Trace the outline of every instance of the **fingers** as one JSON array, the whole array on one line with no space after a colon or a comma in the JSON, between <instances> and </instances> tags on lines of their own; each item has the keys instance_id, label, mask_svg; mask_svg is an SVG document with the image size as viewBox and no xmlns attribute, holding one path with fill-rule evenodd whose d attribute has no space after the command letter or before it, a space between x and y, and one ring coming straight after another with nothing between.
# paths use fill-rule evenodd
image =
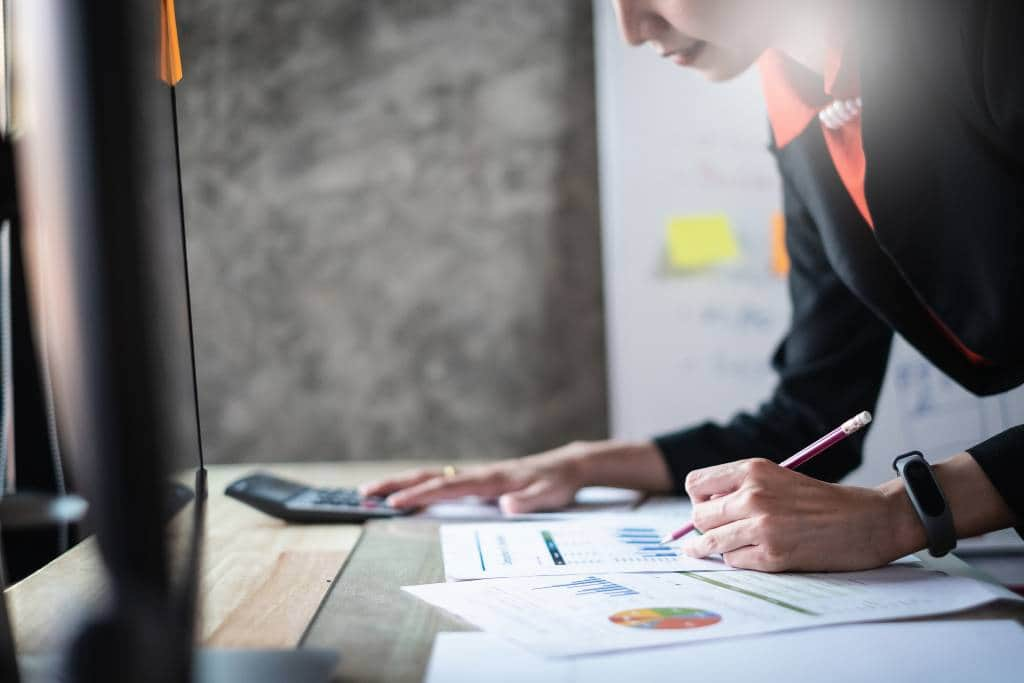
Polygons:
<instances>
[{"instance_id":1,"label":"fingers","mask_svg":"<svg viewBox=\"0 0 1024 683\"><path fill-rule=\"evenodd\" d=\"M358 487L359 493L364 496L386 496L397 491L419 484L433 478L443 476L443 472L439 469L431 468L422 468L386 479L364 483Z\"/></svg>"},{"instance_id":2,"label":"fingers","mask_svg":"<svg viewBox=\"0 0 1024 683\"><path fill-rule=\"evenodd\" d=\"M758 520L749 518L739 520L716 528L702 535L690 537L682 546L682 552L693 558L702 558L712 555L729 553L737 549L758 544L760 528Z\"/></svg>"},{"instance_id":3,"label":"fingers","mask_svg":"<svg viewBox=\"0 0 1024 683\"><path fill-rule=\"evenodd\" d=\"M690 498L696 503L707 501L714 496L719 496L733 492L749 477L767 474L769 468L779 469L777 465L765 459L754 458L691 471L687 476L685 483L685 488Z\"/></svg>"},{"instance_id":4,"label":"fingers","mask_svg":"<svg viewBox=\"0 0 1024 683\"><path fill-rule=\"evenodd\" d=\"M785 571L790 568L783 558L768 551L762 546L750 545L725 553L722 557L728 566L738 569L747 569L768 572L778 572Z\"/></svg>"},{"instance_id":5,"label":"fingers","mask_svg":"<svg viewBox=\"0 0 1024 683\"><path fill-rule=\"evenodd\" d=\"M437 476L392 494L387 500L388 504L400 508L420 507L442 500L472 495L491 498L506 492L509 487L509 480L502 472L491 469L485 469L480 471L463 473L451 477Z\"/></svg>"},{"instance_id":6,"label":"fingers","mask_svg":"<svg viewBox=\"0 0 1024 683\"><path fill-rule=\"evenodd\" d=\"M499 499L499 504L503 513L508 514L519 514L536 511L551 510L563 507L569 503L572 495L564 485L559 485L548 479L542 479L532 483L524 489L502 495Z\"/></svg>"},{"instance_id":7,"label":"fingers","mask_svg":"<svg viewBox=\"0 0 1024 683\"><path fill-rule=\"evenodd\" d=\"M709 532L717 527L736 521L746 516L750 512L749 507L750 497L740 490L727 494L721 495L717 494L704 502L696 503L693 507L691 518L695 528L703 533Z\"/></svg>"}]
</instances>

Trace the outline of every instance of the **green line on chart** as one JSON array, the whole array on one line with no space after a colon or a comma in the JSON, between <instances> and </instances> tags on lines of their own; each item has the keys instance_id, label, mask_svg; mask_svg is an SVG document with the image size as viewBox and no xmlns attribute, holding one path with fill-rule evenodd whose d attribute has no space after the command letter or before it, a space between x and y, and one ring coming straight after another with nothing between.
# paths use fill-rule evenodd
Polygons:
<instances>
[{"instance_id":1,"label":"green line on chart","mask_svg":"<svg viewBox=\"0 0 1024 683\"><path fill-rule=\"evenodd\" d=\"M678 572L681 574L704 582L715 586L736 592L773 604L780 607L811 616L820 616L820 614L811 611L755 592L706 577L695 572Z\"/></svg>"}]
</instances>

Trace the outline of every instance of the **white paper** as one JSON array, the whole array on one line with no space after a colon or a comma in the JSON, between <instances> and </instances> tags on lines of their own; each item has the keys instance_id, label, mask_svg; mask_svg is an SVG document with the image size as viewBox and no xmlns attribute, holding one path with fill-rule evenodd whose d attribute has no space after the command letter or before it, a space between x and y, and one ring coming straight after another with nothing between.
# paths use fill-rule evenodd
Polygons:
<instances>
[{"instance_id":1,"label":"white paper","mask_svg":"<svg viewBox=\"0 0 1024 683\"><path fill-rule=\"evenodd\" d=\"M970 566L978 570L994 580L1007 587L1024 587L1024 555L1016 554L1014 555L982 555L969 558Z\"/></svg>"},{"instance_id":2,"label":"white paper","mask_svg":"<svg viewBox=\"0 0 1024 683\"><path fill-rule=\"evenodd\" d=\"M484 500L476 497L464 497L461 498L434 503L416 512L415 516L420 518L444 520L499 520L504 516L496 502Z\"/></svg>"},{"instance_id":3,"label":"white paper","mask_svg":"<svg viewBox=\"0 0 1024 683\"><path fill-rule=\"evenodd\" d=\"M1020 654L1024 649L1024 629L1013 620L956 621L843 625L807 631L748 637L741 640L703 643L638 652L554 660L535 656L508 642L487 633L440 633L436 638L425 683L521 683L619 683L631 681L675 683L687 679L680 672L698 671L701 679L721 683L764 683L771 680L792 683L842 683L926 681L930 683L964 683L968 681L1010 681L1019 676Z\"/></svg>"},{"instance_id":4,"label":"white paper","mask_svg":"<svg viewBox=\"0 0 1024 683\"><path fill-rule=\"evenodd\" d=\"M528 681L532 683L575 683L574 660L569 659L553 660L537 656L509 642L490 634L478 632L465 632L453 633L437 633L423 683L522 683Z\"/></svg>"},{"instance_id":5,"label":"white paper","mask_svg":"<svg viewBox=\"0 0 1024 683\"><path fill-rule=\"evenodd\" d=\"M642 494L635 490L610 487L595 487L583 487L577 492L574 504L556 511L504 515L495 501L482 499L477 497L467 497L436 503L428 506L416 514L417 517L444 520L510 520L523 521L535 519L569 519L596 514L621 514L631 511L642 499Z\"/></svg>"},{"instance_id":6,"label":"white paper","mask_svg":"<svg viewBox=\"0 0 1024 683\"><path fill-rule=\"evenodd\" d=\"M955 554L967 558L977 555L1019 555L1024 554L1024 542L1014 528L1007 528L970 538L958 540Z\"/></svg>"},{"instance_id":7,"label":"white paper","mask_svg":"<svg viewBox=\"0 0 1024 683\"><path fill-rule=\"evenodd\" d=\"M445 524L440 531L445 573L447 580L458 580L568 574L646 571L718 570L729 569L721 560L695 559L684 555L677 544L665 546L658 540L674 528L674 523L662 518L651 518L635 515L615 516L597 516L582 520L565 521L559 520L480 524Z\"/></svg>"},{"instance_id":8,"label":"white paper","mask_svg":"<svg viewBox=\"0 0 1024 683\"><path fill-rule=\"evenodd\" d=\"M821 574L770 574L751 571L613 574L602 576L536 577L424 585L405 588L408 592L467 621L542 655L553 657L583 655L861 621L895 619L956 611L993 601L993 589L981 582L907 566L893 566L865 572Z\"/></svg>"}]
</instances>

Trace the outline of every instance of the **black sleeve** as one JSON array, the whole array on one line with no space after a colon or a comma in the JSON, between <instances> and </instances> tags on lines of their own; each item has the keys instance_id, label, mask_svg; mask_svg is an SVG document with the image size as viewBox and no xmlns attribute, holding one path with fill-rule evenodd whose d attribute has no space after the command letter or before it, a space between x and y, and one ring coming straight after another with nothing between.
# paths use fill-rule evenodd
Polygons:
<instances>
[{"instance_id":1,"label":"black sleeve","mask_svg":"<svg viewBox=\"0 0 1024 683\"><path fill-rule=\"evenodd\" d=\"M991 0L968 4L975 21L964 33L968 59L976 59L983 75L983 87L978 96L1019 162L1024 160L1024 81L1020 78L1024 64L1024 3ZM1016 517L1019 525L1016 530L1024 537L1024 424L1007 430L973 447L968 449Z\"/></svg>"},{"instance_id":2,"label":"black sleeve","mask_svg":"<svg viewBox=\"0 0 1024 683\"><path fill-rule=\"evenodd\" d=\"M1009 429L967 450L980 466L1008 506L1018 519L1018 531L1024 538L1024 424Z\"/></svg>"},{"instance_id":3,"label":"black sleeve","mask_svg":"<svg viewBox=\"0 0 1024 683\"><path fill-rule=\"evenodd\" d=\"M1024 80L1020 77L1024 62L1024 4L1016 0L902 0L874 0L861 3L860 11L863 20L861 40L873 44L872 53L883 72L880 80L890 75L889 88L898 87L901 79L912 78L927 82L931 93L940 93L957 107L964 120L981 138L976 142L995 146L1019 163L1024 156ZM903 93L894 93L894 101L901 103Z\"/></svg>"},{"instance_id":4,"label":"black sleeve","mask_svg":"<svg viewBox=\"0 0 1024 683\"><path fill-rule=\"evenodd\" d=\"M709 422L654 438L669 467L677 491L681 492L686 474L691 470L744 458L763 457L779 462L862 410L873 410L879 394L892 341L892 330L874 315L839 279L828 261L816 226L796 193L787 184L784 195L787 249L792 263L788 281L792 315L789 331L774 353L772 364L780 379L770 399L752 413L739 413L726 426ZM837 445L827 454L801 468L801 472L834 482L859 465L865 430Z\"/></svg>"},{"instance_id":5,"label":"black sleeve","mask_svg":"<svg viewBox=\"0 0 1024 683\"><path fill-rule=\"evenodd\" d=\"M974 90L975 101L996 129L1000 146L1020 164L1024 159L1024 80L1020 77L1024 64L1024 2L1002 0L962 0L965 7L961 30L964 61L969 72L981 76L971 80ZM926 12L933 9L928 2L921 11Z\"/></svg>"}]
</instances>

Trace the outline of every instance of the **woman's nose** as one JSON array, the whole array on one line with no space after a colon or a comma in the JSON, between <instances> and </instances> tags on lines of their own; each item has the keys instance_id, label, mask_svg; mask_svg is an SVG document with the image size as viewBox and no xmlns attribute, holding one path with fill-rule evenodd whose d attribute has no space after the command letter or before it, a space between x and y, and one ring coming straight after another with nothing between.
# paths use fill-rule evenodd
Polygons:
<instances>
[{"instance_id":1,"label":"woman's nose","mask_svg":"<svg viewBox=\"0 0 1024 683\"><path fill-rule=\"evenodd\" d=\"M665 22L656 12L652 11L645 0L616 0L616 6L621 32L624 40L629 44L635 46L657 38L660 33L660 28Z\"/></svg>"}]
</instances>

